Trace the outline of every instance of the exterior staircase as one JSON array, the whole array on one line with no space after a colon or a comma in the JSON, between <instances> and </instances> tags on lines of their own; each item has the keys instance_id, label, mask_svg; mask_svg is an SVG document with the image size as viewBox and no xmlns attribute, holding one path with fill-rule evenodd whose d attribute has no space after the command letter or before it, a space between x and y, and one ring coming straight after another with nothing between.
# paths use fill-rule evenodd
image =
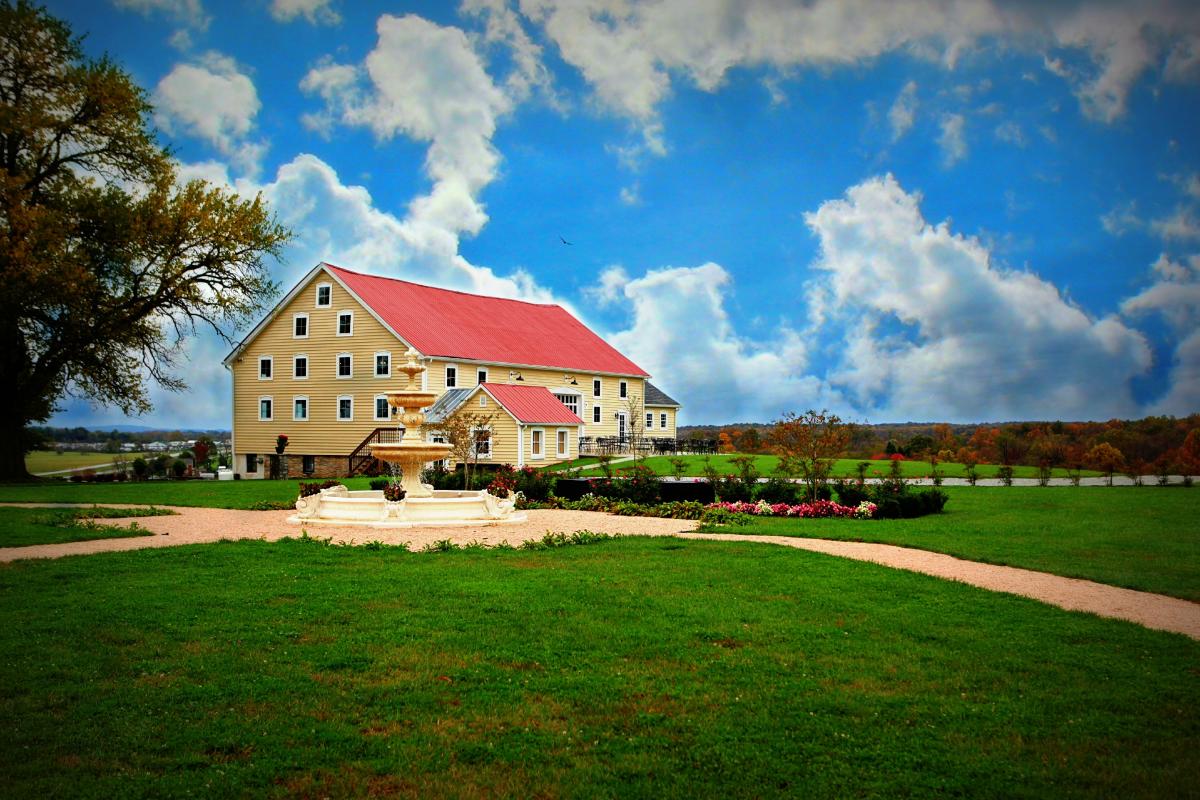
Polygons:
<instances>
[{"instance_id":1,"label":"exterior staircase","mask_svg":"<svg viewBox=\"0 0 1200 800\"><path fill-rule=\"evenodd\" d=\"M371 444L388 443L400 443L406 429L402 427L377 427L361 442L349 456L348 476L352 477L356 475L384 470L383 464L371 454L370 448Z\"/></svg>"}]
</instances>

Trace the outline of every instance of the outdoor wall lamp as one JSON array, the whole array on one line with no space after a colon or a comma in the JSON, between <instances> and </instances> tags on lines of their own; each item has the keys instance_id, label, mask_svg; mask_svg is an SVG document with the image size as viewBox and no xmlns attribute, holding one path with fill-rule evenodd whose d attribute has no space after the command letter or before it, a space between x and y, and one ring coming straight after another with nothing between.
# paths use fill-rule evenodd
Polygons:
<instances>
[{"instance_id":1,"label":"outdoor wall lamp","mask_svg":"<svg viewBox=\"0 0 1200 800\"><path fill-rule=\"evenodd\" d=\"M510 370L508 374L510 380L520 381L524 380L522 375L518 372Z\"/></svg>"},{"instance_id":2,"label":"outdoor wall lamp","mask_svg":"<svg viewBox=\"0 0 1200 800\"><path fill-rule=\"evenodd\" d=\"M572 385L578 385L578 382L573 376L564 374L563 378L564 382L568 383Z\"/></svg>"}]
</instances>

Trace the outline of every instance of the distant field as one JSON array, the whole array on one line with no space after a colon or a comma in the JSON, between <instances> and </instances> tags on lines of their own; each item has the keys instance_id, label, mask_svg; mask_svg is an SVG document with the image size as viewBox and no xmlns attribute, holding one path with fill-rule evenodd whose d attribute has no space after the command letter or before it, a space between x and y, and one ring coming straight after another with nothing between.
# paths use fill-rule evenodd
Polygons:
<instances>
[{"instance_id":1,"label":"distant field","mask_svg":"<svg viewBox=\"0 0 1200 800\"><path fill-rule=\"evenodd\" d=\"M28 453L25 459L26 469L33 474L108 464L112 462L115 457L122 457L130 461L137 457L146 457L150 454L138 453L130 453L118 454L94 452L81 452L71 451L60 453L53 451L38 450Z\"/></svg>"},{"instance_id":2,"label":"distant field","mask_svg":"<svg viewBox=\"0 0 1200 800\"><path fill-rule=\"evenodd\" d=\"M739 454L720 454L706 457L693 455L680 456L686 463L683 475L693 477L703 476L706 460L721 474L737 473L737 466L731 462ZM913 478L929 477L933 468L928 461L900 461L902 476ZM659 475L673 475L674 467L669 456L655 456L644 459L643 463ZM763 477L770 477L778 467L779 458L771 455L755 455L757 469ZM861 459L837 459L834 468L834 477L855 477L857 465ZM966 474L962 463L939 463L938 468L943 477L965 478ZM887 474L890 469L890 461L869 461L868 478ZM1014 466L1014 478L1037 478L1037 468L1033 466ZM977 475L982 478L996 478L1000 465L977 465ZM602 472L597 466L583 470L583 475L598 475ZM1053 477L1068 477L1065 469L1054 469ZM1095 477L1102 473L1084 469L1081 475ZM613 467L617 469L630 466L632 462L622 462Z\"/></svg>"}]
</instances>

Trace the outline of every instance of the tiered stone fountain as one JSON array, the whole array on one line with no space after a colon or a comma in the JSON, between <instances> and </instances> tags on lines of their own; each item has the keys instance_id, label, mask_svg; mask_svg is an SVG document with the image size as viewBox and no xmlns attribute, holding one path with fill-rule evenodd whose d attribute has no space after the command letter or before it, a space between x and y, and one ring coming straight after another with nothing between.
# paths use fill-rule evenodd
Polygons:
<instances>
[{"instance_id":1,"label":"tiered stone fountain","mask_svg":"<svg viewBox=\"0 0 1200 800\"><path fill-rule=\"evenodd\" d=\"M427 368L419 362L415 352L409 351L405 363L398 368L408 376L407 389L385 392L389 406L398 410L405 430L399 443L380 443L371 445L372 455L389 464L394 474L399 469L405 498L396 501L388 500L382 490L350 491L343 485L323 490L318 494L300 498L296 504L297 514L289 518L289 522L311 525L359 526L378 528L401 528L427 526L493 525L526 521L526 516L514 511L514 498L500 499L485 491L434 490L432 486L419 482L424 465L446 457L451 445L424 441L418 438L426 417L422 409L434 404L437 394L420 388L418 378Z\"/></svg>"}]
</instances>

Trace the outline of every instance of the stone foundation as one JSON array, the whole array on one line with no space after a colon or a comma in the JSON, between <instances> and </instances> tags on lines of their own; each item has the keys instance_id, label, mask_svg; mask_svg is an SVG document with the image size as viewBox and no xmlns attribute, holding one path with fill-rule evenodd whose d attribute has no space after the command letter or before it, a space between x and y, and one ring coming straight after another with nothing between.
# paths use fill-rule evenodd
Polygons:
<instances>
[{"instance_id":1,"label":"stone foundation","mask_svg":"<svg viewBox=\"0 0 1200 800\"><path fill-rule=\"evenodd\" d=\"M349 460L347 455L314 455L314 470L310 473L306 473L303 469L303 456L288 453L286 457L286 472L289 477L301 479L312 478L343 478L347 476L349 468Z\"/></svg>"}]
</instances>

